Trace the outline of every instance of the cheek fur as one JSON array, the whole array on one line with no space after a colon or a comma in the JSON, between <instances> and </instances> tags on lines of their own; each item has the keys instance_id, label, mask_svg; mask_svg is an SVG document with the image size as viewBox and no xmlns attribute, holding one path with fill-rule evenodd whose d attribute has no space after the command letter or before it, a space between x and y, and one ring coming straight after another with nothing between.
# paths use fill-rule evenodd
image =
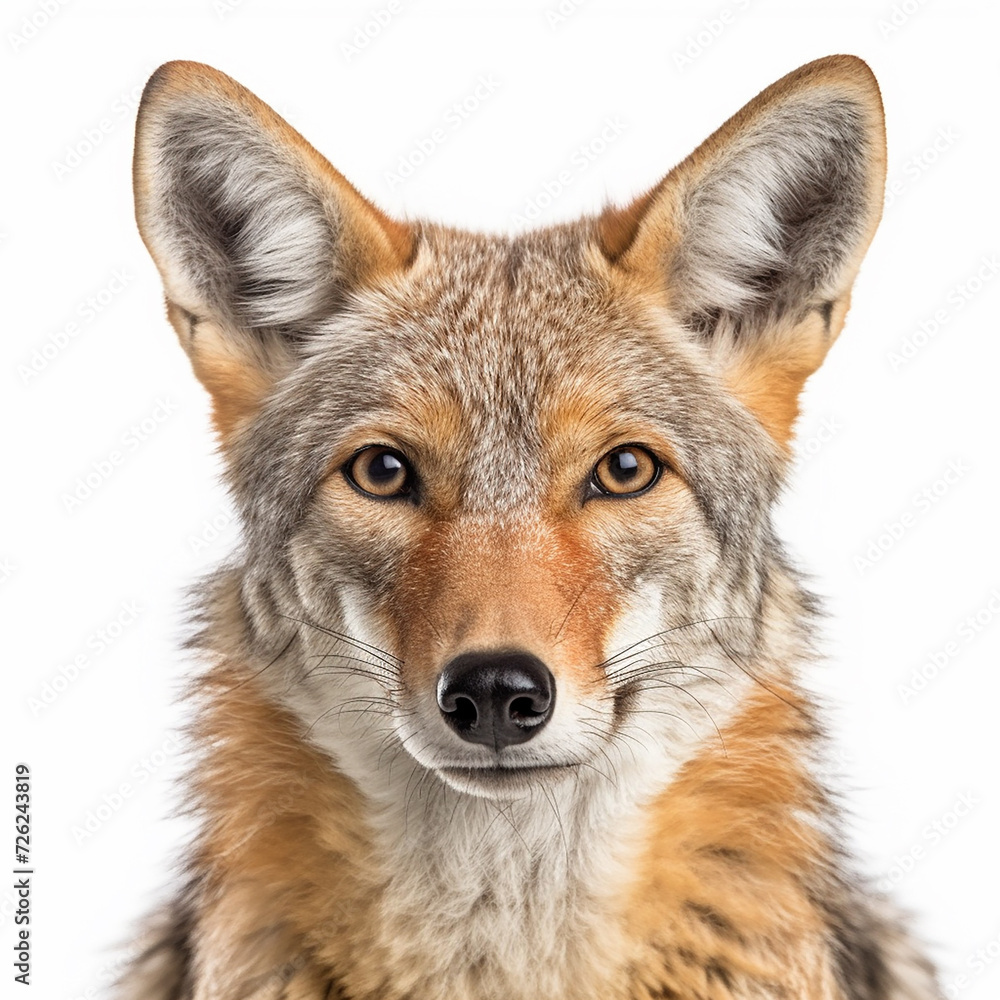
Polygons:
<instances>
[{"instance_id":1,"label":"cheek fur","mask_svg":"<svg viewBox=\"0 0 1000 1000\"><path fill-rule=\"evenodd\" d=\"M690 491L678 477L665 471L660 480L648 493L634 498L595 498L584 505L580 515L581 526L590 544L618 589L627 590L638 582L654 579L673 594L689 592L701 575L702 564L710 560L715 549L712 533Z\"/></svg>"}]
</instances>

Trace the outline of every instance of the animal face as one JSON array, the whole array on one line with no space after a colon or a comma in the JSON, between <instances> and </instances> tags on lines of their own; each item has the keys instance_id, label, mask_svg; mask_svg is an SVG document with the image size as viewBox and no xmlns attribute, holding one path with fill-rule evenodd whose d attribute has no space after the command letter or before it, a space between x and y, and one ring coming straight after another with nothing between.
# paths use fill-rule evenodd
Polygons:
<instances>
[{"instance_id":1,"label":"animal face","mask_svg":"<svg viewBox=\"0 0 1000 1000\"><path fill-rule=\"evenodd\" d=\"M300 678L313 705L332 708L330 743L344 723L341 695L330 692L349 655L370 660L351 697L384 698L399 742L421 764L462 790L501 795L596 764L610 743L630 739L630 727L677 729L672 741L687 742L690 706L660 724L651 713L670 710L671 684L716 687L726 654L711 648L721 641L745 657L753 634L752 609L763 583L768 549L767 507L776 483L775 449L757 422L736 403L653 302L616 304L586 260L560 276L551 258L572 260L579 236L571 231L497 247L478 239L457 247L425 231L423 257L394 288L357 301L350 354L315 352L288 387L285 440L305 440L321 478L302 497L303 517L290 531L288 570L304 603L300 617L376 647L381 653L332 647L323 633L312 653L321 668ZM354 721L383 736L359 711ZM520 256L520 270L511 275L511 254Z\"/></svg>"},{"instance_id":2,"label":"animal face","mask_svg":"<svg viewBox=\"0 0 1000 1000\"><path fill-rule=\"evenodd\" d=\"M661 785L755 685L804 653L808 643L808 606L773 537L769 512L780 485L801 385L821 361L845 320L851 284L880 214L884 156L879 95L866 66L848 56L804 66L760 95L649 192L629 206L521 236L488 236L387 219L268 108L224 75L192 63L167 64L149 83L140 120L135 174L140 228L165 281L169 316L212 400L228 475L245 527L244 563L229 585L221 575L216 611L247 658L266 664L264 682L349 777L376 798L397 796L400 782L434 782L459 793L504 800L608 779L637 794Z\"/></svg>"}]
</instances>

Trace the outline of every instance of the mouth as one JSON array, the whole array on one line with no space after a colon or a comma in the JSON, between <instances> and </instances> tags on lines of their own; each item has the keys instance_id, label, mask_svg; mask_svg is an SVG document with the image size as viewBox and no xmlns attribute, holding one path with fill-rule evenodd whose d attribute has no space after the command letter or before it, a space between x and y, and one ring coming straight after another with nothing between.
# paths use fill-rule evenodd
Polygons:
<instances>
[{"instance_id":1,"label":"mouth","mask_svg":"<svg viewBox=\"0 0 1000 1000\"><path fill-rule=\"evenodd\" d=\"M528 794L536 788L546 788L565 780L576 772L577 765L573 763L518 766L448 766L435 769L445 782L456 790L486 798L501 798L518 797Z\"/></svg>"}]
</instances>

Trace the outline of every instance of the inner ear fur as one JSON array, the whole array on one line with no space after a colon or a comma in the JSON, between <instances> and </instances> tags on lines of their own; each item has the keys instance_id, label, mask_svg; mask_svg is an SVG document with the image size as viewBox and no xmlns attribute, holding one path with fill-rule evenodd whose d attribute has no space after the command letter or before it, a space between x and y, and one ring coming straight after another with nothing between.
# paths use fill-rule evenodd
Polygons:
<instances>
[{"instance_id":1,"label":"inner ear fur","mask_svg":"<svg viewBox=\"0 0 1000 1000\"><path fill-rule=\"evenodd\" d=\"M416 235L410 225L392 220L367 201L305 139L247 89L212 67L190 62L170 62L156 70L145 87L138 114L134 162L135 205L139 231L162 276L170 318L199 378L212 394L217 425L225 438L253 413L272 384L295 360L298 346L316 323L333 313L354 289L375 283L406 267L413 255Z\"/></svg>"},{"instance_id":2,"label":"inner ear fur","mask_svg":"<svg viewBox=\"0 0 1000 1000\"><path fill-rule=\"evenodd\" d=\"M655 292L693 337L705 345L735 394L747 405L780 445L787 447L798 410L798 396L806 379L817 369L844 324L852 283L881 216L885 176L884 118L878 86L868 66L855 56L835 55L802 66L761 92L648 192L623 208L608 208L597 221L597 240L604 255L616 269Z\"/></svg>"}]
</instances>

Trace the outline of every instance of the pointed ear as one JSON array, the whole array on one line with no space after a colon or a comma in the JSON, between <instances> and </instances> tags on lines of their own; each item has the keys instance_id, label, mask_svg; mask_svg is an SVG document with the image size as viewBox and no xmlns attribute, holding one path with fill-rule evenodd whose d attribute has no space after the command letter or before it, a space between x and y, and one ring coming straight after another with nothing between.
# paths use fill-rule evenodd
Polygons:
<instances>
[{"instance_id":1,"label":"pointed ear","mask_svg":"<svg viewBox=\"0 0 1000 1000\"><path fill-rule=\"evenodd\" d=\"M608 209L598 220L598 239L605 256L617 267L664 297L671 312L708 346L730 386L782 446L787 446L798 410L798 395L806 378L817 368L843 325L852 284L881 214L885 176L884 121L878 85L866 64L855 56L837 55L807 64L766 89L718 130L651 191L623 209Z\"/></svg>"},{"instance_id":2,"label":"pointed ear","mask_svg":"<svg viewBox=\"0 0 1000 1000\"><path fill-rule=\"evenodd\" d=\"M224 441L254 411L277 378L295 363L297 349L317 322L335 312L352 290L375 282L405 267L413 254L414 234L408 226L390 220L361 196L332 166L280 117L239 84L211 67L189 62L172 62L160 67L147 83L139 108L134 163L136 213L140 232L162 276L171 320L199 378L212 395L216 422Z\"/></svg>"}]
</instances>

